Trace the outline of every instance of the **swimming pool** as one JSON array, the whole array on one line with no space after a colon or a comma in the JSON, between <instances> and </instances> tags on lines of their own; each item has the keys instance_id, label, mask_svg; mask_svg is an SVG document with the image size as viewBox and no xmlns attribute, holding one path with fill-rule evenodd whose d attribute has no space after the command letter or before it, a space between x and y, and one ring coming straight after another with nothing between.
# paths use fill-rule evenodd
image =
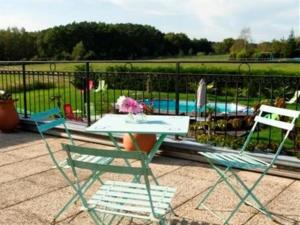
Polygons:
<instances>
[{"instance_id":1,"label":"swimming pool","mask_svg":"<svg viewBox=\"0 0 300 225\"><path fill-rule=\"evenodd\" d=\"M196 107L196 102L194 101L179 101L179 113L192 113L197 111L198 113L203 112L209 108L216 110L216 113L235 113L237 112L242 113L246 113L247 111L247 106L237 105L233 103L227 103L216 102L218 103L212 102L208 102L206 105L199 108ZM149 105L153 104L154 110L159 110L163 112L175 112L176 106L176 101L174 100L149 100L148 99L144 100L145 104ZM248 113L252 112L252 109L248 108Z\"/></svg>"}]
</instances>

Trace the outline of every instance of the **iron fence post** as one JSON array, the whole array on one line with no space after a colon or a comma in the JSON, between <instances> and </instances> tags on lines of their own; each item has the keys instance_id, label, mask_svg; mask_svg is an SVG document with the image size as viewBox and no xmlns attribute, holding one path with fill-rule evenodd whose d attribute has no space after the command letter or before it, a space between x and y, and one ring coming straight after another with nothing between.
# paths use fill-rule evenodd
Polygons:
<instances>
[{"instance_id":1,"label":"iron fence post","mask_svg":"<svg viewBox=\"0 0 300 225\"><path fill-rule=\"evenodd\" d=\"M179 80L180 66L180 62L176 62L176 71L175 86L175 111L176 115L179 115L179 98L180 100L179 91Z\"/></svg>"},{"instance_id":2,"label":"iron fence post","mask_svg":"<svg viewBox=\"0 0 300 225\"><path fill-rule=\"evenodd\" d=\"M86 108L87 114L87 121L89 127L91 124L91 120L90 103L90 86L89 88L90 84L90 69L89 62L86 62L86 88L85 86L86 90L86 97L85 101L86 99L87 110Z\"/></svg>"},{"instance_id":3,"label":"iron fence post","mask_svg":"<svg viewBox=\"0 0 300 225\"><path fill-rule=\"evenodd\" d=\"M176 115L179 115L179 98L180 100L179 91L179 81L180 67L180 63L178 62L176 62L176 69L175 86L175 111ZM179 136L177 135L175 135L175 140L179 140Z\"/></svg>"},{"instance_id":4,"label":"iron fence post","mask_svg":"<svg viewBox=\"0 0 300 225\"><path fill-rule=\"evenodd\" d=\"M26 69L24 62L22 65L22 71L23 87L23 95L24 111L24 118L28 118L27 105L27 99L26 92L27 94L26 85L26 71L25 73Z\"/></svg>"}]
</instances>

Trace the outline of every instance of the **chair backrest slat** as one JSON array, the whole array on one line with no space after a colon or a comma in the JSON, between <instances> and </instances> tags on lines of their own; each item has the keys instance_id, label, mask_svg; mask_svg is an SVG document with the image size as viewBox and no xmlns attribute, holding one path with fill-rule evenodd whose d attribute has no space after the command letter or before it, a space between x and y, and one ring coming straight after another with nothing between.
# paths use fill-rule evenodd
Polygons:
<instances>
[{"instance_id":1,"label":"chair backrest slat","mask_svg":"<svg viewBox=\"0 0 300 225\"><path fill-rule=\"evenodd\" d=\"M247 147L251 140L252 136L256 130L257 125L260 124L268 125L269 126L279 128L283 130L286 130L286 133L284 137L279 145L272 161L273 164L280 152L287 137L289 133L294 127L296 119L300 116L300 111L293 110L264 105L261 105L259 111L261 112L255 118L255 123L252 128L240 152L241 153L243 153ZM274 114L291 118L290 122L282 121L274 119L272 115L268 118L264 117L264 113Z\"/></svg>"},{"instance_id":2,"label":"chair backrest slat","mask_svg":"<svg viewBox=\"0 0 300 225\"><path fill-rule=\"evenodd\" d=\"M31 116L30 118L35 121L37 121L35 122L41 121L48 118L52 116L59 115L60 115L60 109L57 107L43 112L39 112L32 115Z\"/></svg>"},{"instance_id":3,"label":"chair backrest slat","mask_svg":"<svg viewBox=\"0 0 300 225\"><path fill-rule=\"evenodd\" d=\"M276 114L283 116L291 117L295 118L299 117L300 113L300 111L292 110L283 108L273 107L274 106L261 105L260 110L261 111L269 113Z\"/></svg>"},{"instance_id":4,"label":"chair backrest slat","mask_svg":"<svg viewBox=\"0 0 300 225\"><path fill-rule=\"evenodd\" d=\"M294 124L290 123L277 120L265 118L264 117L256 116L255 119L255 121L263 124L275 127L282 129L288 130L292 130L294 126Z\"/></svg>"},{"instance_id":5,"label":"chair backrest slat","mask_svg":"<svg viewBox=\"0 0 300 225\"><path fill-rule=\"evenodd\" d=\"M95 163L79 161L75 160L68 159L68 164L71 165L72 165L73 162L73 166L79 168L83 169L87 169L95 171L95 170L99 170L103 172L108 172L121 174L140 175L148 175L149 173L148 171L140 167L133 167L123 166L107 165L95 164Z\"/></svg>"},{"instance_id":6,"label":"chair backrest slat","mask_svg":"<svg viewBox=\"0 0 300 225\"><path fill-rule=\"evenodd\" d=\"M60 125L62 125L69 139L71 144L74 144L73 140L69 131L66 125L65 120L62 116L58 107L56 107L43 112L39 112L32 115L31 114L31 119L35 122L37 129L45 142L48 149L51 153L50 146L47 142L46 138L44 137L44 133L49 130L54 128Z\"/></svg>"},{"instance_id":7,"label":"chair backrest slat","mask_svg":"<svg viewBox=\"0 0 300 225\"><path fill-rule=\"evenodd\" d=\"M147 156L144 152L139 151L129 152L117 150L104 150L86 147L77 146L73 145L66 144L62 144L62 148L67 152L68 156L68 163L72 168L76 168L87 169L95 171L96 170L100 170L104 172L118 173L122 174L143 175L147 175L151 173L150 169L146 168L144 163ZM141 163L141 165L134 167L126 165L109 165L101 164L93 162L86 161L73 159L71 153L78 153L82 155L88 155L93 156L104 157L114 159L122 159L126 160L130 159L135 160L139 160Z\"/></svg>"},{"instance_id":8,"label":"chair backrest slat","mask_svg":"<svg viewBox=\"0 0 300 225\"><path fill-rule=\"evenodd\" d=\"M53 120L49 122L46 122L42 124L37 125L37 127L40 132L44 132L50 129L54 128L59 125L63 125L65 123L65 119L63 118L60 118Z\"/></svg>"},{"instance_id":9,"label":"chair backrest slat","mask_svg":"<svg viewBox=\"0 0 300 225\"><path fill-rule=\"evenodd\" d=\"M109 157L125 159L145 160L146 158L146 154L143 152L139 151L127 152L116 150L104 150L93 148L78 146L66 144L62 144L63 149L72 153L76 153L86 155L96 156L105 157Z\"/></svg>"}]
</instances>

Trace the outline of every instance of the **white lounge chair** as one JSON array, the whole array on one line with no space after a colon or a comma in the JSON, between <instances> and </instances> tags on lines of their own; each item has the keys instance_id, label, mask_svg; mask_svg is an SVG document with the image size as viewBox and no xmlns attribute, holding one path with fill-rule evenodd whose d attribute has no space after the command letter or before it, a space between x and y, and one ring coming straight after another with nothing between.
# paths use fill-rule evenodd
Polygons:
<instances>
[{"instance_id":1,"label":"white lounge chair","mask_svg":"<svg viewBox=\"0 0 300 225\"><path fill-rule=\"evenodd\" d=\"M291 104L296 103L298 98L300 97L300 90L297 91L296 90L294 96L286 103Z\"/></svg>"},{"instance_id":2,"label":"white lounge chair","mask_svg":"<svg viewBox=\"0 0 300 225\"><path fill-rule=\"evenodd\" d=\"M100 78L97 89L94 90L94 92L105 91L107 90L107 85L105 81L106 80L101 80Z\"/></svg>"}]
</instances>

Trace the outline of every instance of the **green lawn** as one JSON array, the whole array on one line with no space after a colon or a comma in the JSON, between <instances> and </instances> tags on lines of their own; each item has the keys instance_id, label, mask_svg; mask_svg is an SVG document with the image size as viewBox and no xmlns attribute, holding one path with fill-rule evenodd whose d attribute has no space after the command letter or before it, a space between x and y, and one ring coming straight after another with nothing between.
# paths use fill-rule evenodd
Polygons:
<instances>
[{"instance_id":1,"label":"green lawn","mask_svg":"<svg viewBox=\"0 0 300 225\"><path fill-rule=\"evenodd\" d=\"M168 61L182 61L181 65L181 69L195 68L196 69L198 68L207 72L212 72L231 73L238 73L240 64L230 63L185 63L185 61L201 61L208 61L219 60L223 61L228 59L228 55L204 55L202 56L188 56L182 57L164 58L154 59L162 62L158 63L149 63L145 62L141 63L131 63L133 67L151 68L160 67L171 68L175 70L177 64L165 62ZM258 63L250 64L251 68L251 72L254 74L270 74L295 75L300 75L300 63L275 63L263 63L265 64ZM108 67L116 65L123 66L126 64L117 62L115 63L105 62L102 63L90 63L94 71L106 71ZM55 66L56 71L74 71L76 65L84 65L80 63L71 63L56 63ZM53 70L54 65L46 64L38 64L34 65L27 65L26 70L43 71L50 71L50 66ZM248 67L246 65L242 65L240 69L242 73L246 73L248 71ZM21 69L21 66L10 66L9 69ZM127 63L128 68L131 66Z\"/></svg>"}]
</instances>

